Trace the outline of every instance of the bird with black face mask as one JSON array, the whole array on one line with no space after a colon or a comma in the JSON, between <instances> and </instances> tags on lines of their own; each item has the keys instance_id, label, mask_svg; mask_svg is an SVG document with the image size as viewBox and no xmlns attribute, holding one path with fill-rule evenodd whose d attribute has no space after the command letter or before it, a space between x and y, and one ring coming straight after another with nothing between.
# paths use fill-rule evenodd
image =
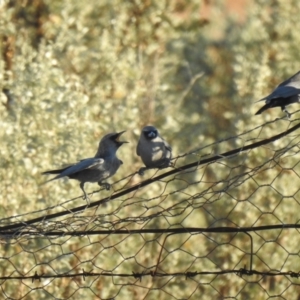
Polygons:
<instances>
[{"instance_id":1,"label":"bird with black face mask","mask_svg":"<svg viewBox=\"0 0 300 300\"><path fill-rule=\"evenodd\" d=\"M137 146L136 151L137 155L141 157L142 160L146 167L144 167L139 170L139 174L143 175L145 170L151 168L165 168L170 166L170 161L172 157L172 149L170 145L160 136L157 129L153 126L145 126L142 130Z\"/></svg>"},{"instance_id":2,"label":"bird with black face mask","mask_svg":"<svg viewBox=\"0 0 300 300\"><path fill-rule=\"evenodd\" d=\"M265 101L266 103L262 108L257 111L255 115L261 114L264 111L270 108L277 107L281 107L282 111L286 113L287 117L290 118L291 114L287 111L286 106L291 105L289 104L300 102L300 71L288 79L277 86L270 95L269 95L258 101Z\"/></svg>"},{"instance_id":3,"label":"bird with black face mask","mask_svg":"<svg viewBox=\"0 0 300 300\"><path fill-rule=\"evenodd\" d=\"M47 171L41 174L58 174L57 176L47 181L47 182L61 178L65 176L80 181L80 187L84 194L84 199L86 199L89 205L89 199L85 191L84 186L85 182L97 182L100 186L104 186L108 191L110 188L110 184L101 182L104 180L114 175L117 171L120 166L123 162L117 158L116 153L119 147L125 143L128 143L125 141L120 141L120 137L125 131L117 133L110 133L104 136L101 140L99 144L97 154L92 158L87 158L79 161L79 162L60 169Z\"/></svg>"}]
</instances>

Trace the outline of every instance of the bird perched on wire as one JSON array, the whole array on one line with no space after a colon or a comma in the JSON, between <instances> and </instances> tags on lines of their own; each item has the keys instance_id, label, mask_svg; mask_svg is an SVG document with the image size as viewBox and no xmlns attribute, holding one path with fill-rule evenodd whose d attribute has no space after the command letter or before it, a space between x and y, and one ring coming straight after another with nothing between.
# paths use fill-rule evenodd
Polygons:
<instances>
[{"instance_id":1,"label":"bird perched on wire","mask_svg":"<svg viewBox=\"0 0 300 300\"><path fill-rule=\"evenodd\" d=\"M264 111L270 108L275 107L281 107L282 111L286 113L287 117L290 118L291 114L287 111L286 106L291 105L289 104L300 102L300 71L294 75L280 84L275 88L271 94L258 101L265 101L266 103L262 108L257 111L255 115L261 114Z\"/></svg>"},{"instance_id":2,"label":"bird perched on wire","mask_svg":"<svg viewBox=\"0 0 300 300\"><path fill-rule=\"evenodd\" d=\"M170 161L172 157L172 149L170 145L160 136L157 129L153 126L145 126L142 130L137 146L136 151L137 155L141 157L142 160L146 167L144 167L139 170L139 174L143 175L145 170L149 168L165 168L170 166Z\"/></svg>"},{"instance_id":3,"label":"bird perched on wire","mask_svg":"<svg viewBox=\"0 0 300 300\"><path fill-rule=\"evenodd\" d=\"M41 173L44 174L58 174L57 176L47 181L47 182L61 178L65 176L80 181L80 187L84 193L84 197L89 205L89 199L85 191L84 186L85 182L97 182L100 186L104 186L108 191L110 188L110 184L101 182L115 174L118 169L123 162L116 157L116 153L119 147L125 143L128 143L125 141L120 141L120 136L126 131L122 131L118 133L110 133L104 136L101 140L99 144L97 154L92 158L88 158L81 160L77 163L67 166L67 167L55 170L51 170Z\"/></svg>"}]
</instances>

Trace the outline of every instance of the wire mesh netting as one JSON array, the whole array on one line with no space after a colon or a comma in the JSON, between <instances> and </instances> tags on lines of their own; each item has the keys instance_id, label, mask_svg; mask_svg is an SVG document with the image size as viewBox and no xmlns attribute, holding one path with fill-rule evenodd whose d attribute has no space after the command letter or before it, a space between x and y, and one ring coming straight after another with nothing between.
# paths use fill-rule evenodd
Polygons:
<instances>
[{"instance_id":1,"label":"wire mesh netting","mask_svg":"<svg viewBox=\"0 0 300 300\"><path fill-rule=\"evenodd\" d=\"M211 299L270 299L297 299L300 292L299 279L299 206L300 174L299 163L300 119L291 120L281 119L266 123L242 134L208 145L196 145L194 150L175 157L171 168L160 170L148 169L142 177L136 172L113 184L111 191L99 190L92 192L90 207L80 197L68 200L60 199L59 205L2 219L0 231L2 248L0 284L2 293L7 299L73 299L83 297L87 299L185 299L198 299L203 295Z\"/></svg>"}]
</instances>

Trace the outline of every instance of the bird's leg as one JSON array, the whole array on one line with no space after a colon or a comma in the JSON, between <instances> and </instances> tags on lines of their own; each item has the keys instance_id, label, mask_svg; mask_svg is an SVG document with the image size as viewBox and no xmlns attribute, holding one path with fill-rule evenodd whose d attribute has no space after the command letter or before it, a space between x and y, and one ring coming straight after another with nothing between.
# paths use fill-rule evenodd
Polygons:
<instances>
[{"instance_id":1,"label":"bird's leg","mask_svg":"<svg viewBox=\"0 0 300 300\"><path fill-rule=\"evenodd\" d=\"M291 118L291 114L287 111L286 107L282 107L282 112L283 110L286 114L289 120Z\"/></svg>"},{"instance_id":2,"label":"bird's leg","mask_svg":"<svg viewBox=\"0 0 300 300\"><path fill-rule=\"evenodd\" d=\"M143 167L139 169L138 174L141 176L143 176L145 171L151 169L162 169L174 166L172 162L168 161L157 167Z\"/></svg>"},{"instance_id":3,"label":"bird's leg","mask_svg":"<svg viewBox=\"0 0 300 300\"><path fill-rule=\"evenodd\" d=\"M110 190L111 186L109 183L103 183L99 181L98 184L101 188L103 186L106 190Z\"/></svg>"},{"instance_id":4,"label":"bird's leg","mask_svg":"<svg viewBox=\"0 0 300 300\"><path fill-rule=\"evenodd\" d=\"M162 165L158 167L158 169L162 169L170 167L173 167L174 165L170 160L166 160L168 161L165 161Z\"/></svg>"},{"instance_id":5,"label":"bird's leg","mask_svg":"<svg viewBox=\"0 0 300 300\"><path fill-rule=\"evenodd\" d=\"M86 200L88 205L90 204L90 200L88 196L85 191L84 186L84 182L81 182L80 184L80 188L81 188L84 194L83 199Z\"/></svg>"},{"instance_id":6,"label":"bird's leg","mask_svg":"<svg viewBox=\"0 0 300 300\"><path fill-rule=\"evenodd\" d=\"M145 171L150 168L144 167L143 167L139 169L138 174L141 176L143 176Z\"/></svg>"},{"instance_id":7,"label":"bird's leg","mask_svg":"<svg viewBox=\"0 0 300 300\"><path fill-rule=\"evenodd\" d=\"M171 168L175 166L173 162L169 161L167 165L166 164L165 168L171 167Z\"/></svg>"}]
</instances>

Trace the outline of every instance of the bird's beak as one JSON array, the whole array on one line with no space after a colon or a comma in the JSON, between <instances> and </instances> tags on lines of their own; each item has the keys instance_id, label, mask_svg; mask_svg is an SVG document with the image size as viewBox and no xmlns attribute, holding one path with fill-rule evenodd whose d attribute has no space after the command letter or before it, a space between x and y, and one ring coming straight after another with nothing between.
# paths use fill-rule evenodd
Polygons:
<instances>
[{"instance_id":1,"label":"bird's beak","mask_svg":"<svg viewBox=\"0 0 300 300\"><path fill-rule=\"evenodd\" d=\"M125 130L126 131L122 131L118 133L116 133L115 141L119 142L117 143L123 143L121 144L126 143L130 143L126 141L121 141L120 138L123 133L127 131Z\"/></svg>"}]
</instances>

